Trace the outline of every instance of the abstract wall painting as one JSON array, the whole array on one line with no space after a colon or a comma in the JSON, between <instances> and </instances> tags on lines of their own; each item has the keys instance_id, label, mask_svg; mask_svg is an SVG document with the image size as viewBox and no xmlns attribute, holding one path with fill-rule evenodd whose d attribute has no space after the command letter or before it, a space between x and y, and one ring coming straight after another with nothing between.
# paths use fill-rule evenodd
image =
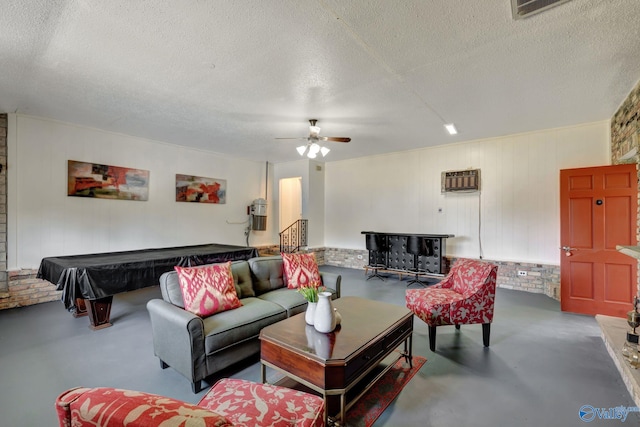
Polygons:
<instances>
[{"instance_id":1,"label":"abstract wall painting","mask_svg":"<svg viewBox=\"0 0 640 427\"><path fill-rule=\"evenodd\" d=\"M68 196L143 201L148 201L149 185L149 171L122 167L68 160Z\"/></svg>"},{"instance_id":2,"label":"abstract wall painting","mask_svg":"<svg viewBox=\"0 0 640 427\"><path fill-rule=\"evenodd\" d=\"M226 180L214 178L209 178L186 175L176 174L176 201L181 202L190 202L205 203L226 204Z\"/></svg>"}]
</instances>

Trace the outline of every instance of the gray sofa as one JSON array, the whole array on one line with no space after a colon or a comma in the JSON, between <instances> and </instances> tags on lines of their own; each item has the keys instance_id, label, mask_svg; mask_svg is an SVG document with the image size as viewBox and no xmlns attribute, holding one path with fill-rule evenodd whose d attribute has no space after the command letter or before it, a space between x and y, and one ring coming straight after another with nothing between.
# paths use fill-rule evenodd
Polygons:
<instances>
[{"instance_id":1,"label":"gray sofa","mask_svg":"<svg viewBox=\"0 0 640 427\"><path fill-rule=\"evenodd\" d=\"M192 392L197 393L202 389L201 380L243 359L260 352L259 333L263 327L305 311L307 302L298 291L288 288L283 273L283 262L280 256L251 258L247 261L234 261L231 266L235 287L241 302L241 307L202 318L185 310L176 271L164 273L160 279L160 287L163 299L154 299L147 302L152 328L154 351L163 369L170 366L192 382ZM323 285L334 294L333 299L340 297L341 275L321 272Z\"/></svg>"}]
</instances>

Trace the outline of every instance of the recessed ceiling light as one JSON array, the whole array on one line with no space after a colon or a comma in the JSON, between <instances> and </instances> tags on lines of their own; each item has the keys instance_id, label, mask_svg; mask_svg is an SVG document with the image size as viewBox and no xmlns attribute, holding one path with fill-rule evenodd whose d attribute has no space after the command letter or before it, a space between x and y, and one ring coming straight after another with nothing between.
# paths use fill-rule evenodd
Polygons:
<instances>
[{"instance_id":1,"label":"recessed ceiling light","mask_svg":"<svg viewBox=\"0 0 640 427\"><path fill-rule=\"evenodd\" d=\"M457 134L457 130L454 124L452 123L448 124L446 124L444 125L446 129L449 133L450 135L454 135Z\"/></svg>"}]
</instances>

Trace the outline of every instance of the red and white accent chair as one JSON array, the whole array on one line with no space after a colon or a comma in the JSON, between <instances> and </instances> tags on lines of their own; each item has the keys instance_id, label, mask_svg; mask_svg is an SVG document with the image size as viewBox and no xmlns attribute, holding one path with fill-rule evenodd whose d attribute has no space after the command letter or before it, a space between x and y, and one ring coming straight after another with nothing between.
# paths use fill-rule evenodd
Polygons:
<instances>
[{"instance_id":1,"label":"red and white accent chair","mask_svg":"<svg viewBox=\"0 0 640 427\"><path fill-rule=\"evenodd\" d=\"M493 319L497 272L498 267L493 264L476 260L462 258L455 261L448 275L439 283L424 289L410 289L406 291L406 305L414 314L428 325L430 350L435 352L436 334L436 327L446 325L454 325L458 330L462 324L482 324L484 346L488 348L490 339L490 327Z\"/></svg>"},{"instance_id":2,"label":"red and white accent chair","mask_svg":"<svg viewBox=\"0 0 640 427\"><path fill-rule=\"evenodd\" d=\"M287 388L237 379L222 379L216 383L197 405L166 397L142 392L104 387L94 388L76 388L65 391L56 399L56 408L60 427L123 427L180 426L223 427L233 426L248 427L325 427L325 410L324 401L321 397Z\"/></svg>"}]
</instances>

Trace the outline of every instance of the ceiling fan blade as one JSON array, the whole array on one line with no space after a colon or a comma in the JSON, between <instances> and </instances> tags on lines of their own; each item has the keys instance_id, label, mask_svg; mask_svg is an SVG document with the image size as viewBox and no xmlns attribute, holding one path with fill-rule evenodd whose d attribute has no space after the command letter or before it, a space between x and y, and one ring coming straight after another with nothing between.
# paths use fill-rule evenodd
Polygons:
<instances>
[{"instance_id":1,"label":"ceiling fan blade","mask_svg":"<svg viewBox=\"0 0 640 427\"><path fill-rule=\"evenodd\" d=\"M347 143L351 141L351 138L345 137L319 137L318 139L323 141L327 141L340 142Z\"/></svg>"},{"instance_id":2,"label":"ceiling fan blade","mask_svg":"<svg viewBox=\"0 0 640 427\"><path fill-rule=\"evenodd\" d=\"M308 137L300 137L296 138L276 138L274 139L281 140L308 140Z\"/></svg>"}]
</instances>

